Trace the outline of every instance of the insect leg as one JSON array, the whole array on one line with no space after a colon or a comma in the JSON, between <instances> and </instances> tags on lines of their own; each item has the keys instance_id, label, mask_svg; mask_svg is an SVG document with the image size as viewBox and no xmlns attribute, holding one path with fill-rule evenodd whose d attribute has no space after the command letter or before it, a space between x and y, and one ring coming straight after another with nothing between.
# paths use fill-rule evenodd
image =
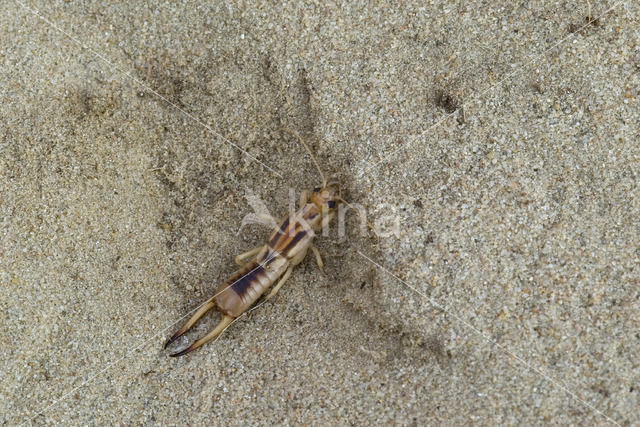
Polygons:
<instances>
[{"instance_id":1,"label":"insect leg","mask_svg":"<svg viewBox=\"0 0 640 427\"><path fill-rule=\"evenodd\" d=\"M235 261L237 264L242 266L246 260L252 257L260 252L264 247L264 245L263 245L241 254L235 257Z\"/></svg>"},{"instance_id":2,"label":"insect leg","mask_svg":"<svg viewBox=\"0 0 640 427\"><path fill-rule=\"evenodd\" d=\"M317 264L322 273L324 273L323 266L324 268L324 264L320 253L318 249L313 245L312 244L311 249L315 256Z\"/></svg>"},{"instance_id":3,"label":"insect leg","mask_svg":"<svg viewBox=\"0 0 640 427\"><path fill-rule=\"evenodd\" d=\"M293 266L290 266L286 271L280 280L277 284L271 291L265 299L265 301L271 299L279 290L289 277L293 269Z\"/></svg>"},{"instance_id":4,"label":"insect leg","mask_svg":"<svg viewBox=\"0 0 640 427\"><path fill-rule=\"evenodd\" d=\"M187 348L179 352L169 355L172 357L178 357L188 353L198 348L208 342L212 340L222 333L233 321L234 317L228 315L224 315L218 325L206 335L196 341Z\"/></svg>"},{"instance_id":5,"label":"insect leg","mask_svg":"<svg viewBox=\"0 0 640 427\"><path fill-rule=\"evenodd\" d=\"M323 234L323 235L327 235L328 229L330 223L333 219L335 216L335 212L331 212L325 216L322 220L321 227Z\"/></svg>"}]
</instances>

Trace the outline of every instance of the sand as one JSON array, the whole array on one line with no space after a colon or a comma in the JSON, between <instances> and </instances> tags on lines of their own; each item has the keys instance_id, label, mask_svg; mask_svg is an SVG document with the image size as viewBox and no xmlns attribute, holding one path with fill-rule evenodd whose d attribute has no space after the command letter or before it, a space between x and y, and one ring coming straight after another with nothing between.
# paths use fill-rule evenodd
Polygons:
<instances>
[{"instance_id":1,"label":"sand","mask_svg":"<svg viewBox=\"0 0 640 427\"><path fill-rule=\"evenodd\" d=\"M633 1L595 3L579 2L431 2L358 4L241 2L224 4L81 2L7 1L0 5L1 110L0 169L0 297L3 319L0 335L0 424L147 425L331 424L335 425L514 424L640 424L640 192L640 5ZM161 345L235 268L232 257L266 241L268 227L241 222L253 209L247 196L253 194L275 216L287 214L290 188L298 192L322 183L305 151L282 127L297 130L309 143L326 173L340 180L344 197L361 206L371 221L384 225L379 243L370 233L361 234L358 215L347 214L345 237L333 232L316 240L326 264L323 275L310 257L297 267L278 295L235 323L216 341L182 358L170 358ZM220 315L213 312L171 348L176 351L217 324Z\"/></svg>"}]
</instances>

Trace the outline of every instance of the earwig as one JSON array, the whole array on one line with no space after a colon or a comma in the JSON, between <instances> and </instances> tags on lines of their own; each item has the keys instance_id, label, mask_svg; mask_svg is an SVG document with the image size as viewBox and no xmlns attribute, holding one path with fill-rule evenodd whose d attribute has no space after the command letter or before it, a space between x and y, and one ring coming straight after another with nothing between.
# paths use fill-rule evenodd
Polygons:
<instances>
[{"instance_id":1,"label":"earwig","mask_svg":"<svg viewBox=\"0 0 640 427\"><path fill-rule=\"evenodd\" d=\"M328 183L309 147L297 133L288 129L284 129L295 136L302 144L310 156L323 181L322 187L315 188L310 194L306 191L302 192L298 211L286 217L272 233L267 243L236 257L236 262L241 265L248 259L250 260L221 285L215 295L205 302L194 314L165 344L165 348L188 331L209 310L215 307L224 315L218 325L203 337L192 343L189 347L169 356L175 357L187 354L219 336L231 323L248 309L271 287L270 293L266 296L265 301L274 297L290 276L294 267L304 259L309 249L313 250L319 269L323 269L323 261L313 242L316 233L328 225L333 218L339 201L346 202L339 196L337 183Z\"/></svg>"}]
</instances>

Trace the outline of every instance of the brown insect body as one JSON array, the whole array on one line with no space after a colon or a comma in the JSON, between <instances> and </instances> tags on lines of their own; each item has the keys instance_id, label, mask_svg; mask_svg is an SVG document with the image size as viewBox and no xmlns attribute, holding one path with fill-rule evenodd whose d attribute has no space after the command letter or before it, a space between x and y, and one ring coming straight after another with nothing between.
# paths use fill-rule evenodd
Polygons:
<instances>
[{"instance_id":1,"label":"brown insect body","mask_svg":"<svg viewBox=\"0 0 640 427\"><path fill-rule=\"evenodd\" d=\"M187 348L170 356L180 356L192 351L216 337L238 317L248 309L279 279L280 280L266 298L272 298L288 278L293 267L300 263L305 257L309 248L313 250L320 267L323 267L320 255L312 244L315 234L333 218L337 198L337 185L326 185L322 188L313 189L309 203L306 196L301 200L301 207L296 213L286 217L272 234L267 244L237 257L236 262L256 254L254 259L246 264L221 285L215 295L202 305L196 312L165 344L165 348L185 333L211 308L217 307L224 315L217 327Z\"/></svg>"},{"instance_id":2,"label":"brown insect body","mask_svg":"<svg viewBox=\"0 0 640 427\"><path fill-rule=\"evenodd\" d=\"M273 232L268 244L262 247L256 258L235 274L219 288L215 299L218 309L223 313L237 318L245 311L279 278L284 274L287 269L300 263L306 255L315 235L314 230L318 229L322 215L316 204L309 203L295 214L284 219L277 230Z\"/></svg>"}]
</instances>

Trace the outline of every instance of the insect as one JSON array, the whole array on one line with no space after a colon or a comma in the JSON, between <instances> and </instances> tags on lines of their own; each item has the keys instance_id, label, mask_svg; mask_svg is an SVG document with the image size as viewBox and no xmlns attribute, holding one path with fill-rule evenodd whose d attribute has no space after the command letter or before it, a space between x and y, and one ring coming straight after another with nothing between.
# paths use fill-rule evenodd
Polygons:
<instances>
[{"instance_id":1,"label":"insect","mask_svg":"<svg viewBox=\"0 0 640 427\"><path fill-rule=\"evenodd\" d=\"M203 337L192 343L189 347L169 356L175 357L187 354L219 336L231 323L248 309L277 281L264 300L268 300L276 294L288 279L294 267L304 259L310 248L314 254L318 265L322 271L323 263L320 253L313 244L315 233L327 226L334 217L338 202L349 204L338 195L339 190L337 182L327 182L317 162L308 146L295 131L284 129L296 136L303 145L313 161L323 181L322 187L315 188L311 193L303 191L301 195L299 210L285 218L273 232L265 245L253 249L236 257L236 262L243 266L219 287L215 295L205 302L194 314L165 344L165 348L188 331L204 314L215 306L224 314L218 325Z\"/></svg>"}]
</instances>

